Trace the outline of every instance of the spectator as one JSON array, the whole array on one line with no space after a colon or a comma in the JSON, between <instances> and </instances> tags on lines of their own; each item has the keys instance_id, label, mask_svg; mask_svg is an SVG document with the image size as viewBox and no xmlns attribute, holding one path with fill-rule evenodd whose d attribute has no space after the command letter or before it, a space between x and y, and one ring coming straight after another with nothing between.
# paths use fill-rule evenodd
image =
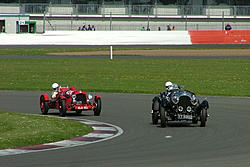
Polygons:
<instances>
[{"instance_id":1,"label":"spectator","mask_svg":"<svg viewBox=\"0 0 250 167\"><path fill-rule=\"evenodd\" d=\"M232 28L230 24L227 24L225 28L225 30L231 30Z\"/></svg>"},{"instance_id":2,"label":"spectator","mask_svg":"<svg viewBox=\"0 0 250 167\"><path fill-rule=\"evenodd\" d=\"M174 31L175 30L175 26L173 26L171 30L172 31Z\"/></svg>"},{"instance_id":3,"label":"spectator","mask_svg":"<svg viewBox=\"0 0 250 167\"><path fill-rule=\"evenodd\" d=\"M92 25L92 29L91 27L92 31L95 31L96 30L94 25Z\"/></svg>"},{"instance_id":4,"label":"spectator","mask_svg":"<svg viewBox=\"0 0 250 167\"><path fill-rule=\"evenodd\" d=\"M158 27L158 31L161 31L161 29L162 28Z\"/></svg>"},{"instance_id":5,"label":"spectator","mask_svg":"<svg viewBox=\"0 0 250 167\"><path fill-rule=\"evenodd\" d=\"M5 32L5 26L2 26L1 32Z\"/></svg>"},{"instance_id":6,"label":"spectator","mask_svg":"<svg viewBox=\"0 0 250 167\"><path fill-rule=\"evenodd\" d=\"M82 31L86 31L87 29L85 25L83 25L82 30Z\"/></svg>"},{"instance_id":7,"label":"spectator","mask_svg":"<svg viewBox=\"0 0 250 167\"><path fill-rule=\"evenodd\" d=\"M92 29L89 23L87 30L88 31L92 31Z\"/></svg>"},{"instance_id":8,"label":"spectator","mask_svg":"<svg viewBox=\"0 0 250 167\"><path fill-rule=\"evenodd\" d=\"M81 29L81 27L78 27L78 31L82 30Z\"/></svg>"},{"instance_id":9,"label":"spectator","mask_svg":"<svg viewBox=\"0 0 250 167\"><path fill-rule=\"evenodd\" d=\"M171 28L169 23L167 26L167 31L171 31Z\"/></svg>"},{"instance_id":10,"label":"spectator","mask_svg":"<svg viewBox=\"0 0 250 167\"><path fill-rule=\"evenodd\" d=\"M147 27L147 31L150 31L150 29L151 28Z\"/></svg>"},{"instance_id":11,"label":"spectator","mask_svg":"<svg viewBox=\"0 0 250 167\"><path fill-rule=\"evenodd\" d=\"M141 31L145 31L145 28L144 25L141 29Z\"/></svg>"}]
</instances>

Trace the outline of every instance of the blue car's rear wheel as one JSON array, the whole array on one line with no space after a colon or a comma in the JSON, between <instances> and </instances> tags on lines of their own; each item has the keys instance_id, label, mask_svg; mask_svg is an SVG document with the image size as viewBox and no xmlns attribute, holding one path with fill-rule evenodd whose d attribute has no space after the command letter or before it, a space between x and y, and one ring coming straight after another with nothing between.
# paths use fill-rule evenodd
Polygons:
<instances>
[{"instance_id":1,"label":"blue car's rear wheel","mask_svg":"<svg viewBox=\"0 0 250 167\"><path fill-rule=\"evenodd\" d=\"M159 114L159 112L154 110L153 109L152 117L152 121L153 125L154 125L158 124Z\"/></svg>"},{"instance_id":2,"label":"blue car's rear wheel","mask_svg":"<svg viewBox=\"0 0 250 167\"><path fill-rule=\"evenodd\" d=\"M166 112L164 108L164 106L163 108L160 104L160 115L161 123L161 127L166 127Z\"/></svg>"}]
</instances>

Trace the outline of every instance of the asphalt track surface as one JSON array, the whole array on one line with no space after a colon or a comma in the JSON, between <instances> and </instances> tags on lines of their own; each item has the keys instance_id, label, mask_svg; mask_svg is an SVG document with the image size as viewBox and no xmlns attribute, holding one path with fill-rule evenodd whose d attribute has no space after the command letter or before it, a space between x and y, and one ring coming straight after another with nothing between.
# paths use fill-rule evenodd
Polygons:
<instances>
[{"instance_id":1,"label":"asphalt track surface","mask_svg":"<svg viewBox=\"0 0 250 167\"><path fill-rule=\"evenodd\" d=\"M186 123L171 123L165 129L151 124L151 114L150 116L151 101L154 95L132 94L121 94L101 93L103 100L103 110L100 117L94 117L92 112L83 113L80 117L73 114L68 114L67 117L74 117L111 123L120 127L124 130L124 133L120 136L111 140L93 144L70 148L23 154L6 156L0 157L0 166L17 167L32 167L36 166L57 167L105 167L109 166L130 167L167 167L178 167L182 166L189 167L250 167L250 116L249 112L250 104L250 98L224 97L207 97L210 104L209 116L207 127L203 128ZM22 113L36 114L40 114L39 107L39 98L40 92L24 92L0 91L0 110L5 110ZM57 112L53 112L52 115L57 115Z\"/></svg>"}]
</instances>

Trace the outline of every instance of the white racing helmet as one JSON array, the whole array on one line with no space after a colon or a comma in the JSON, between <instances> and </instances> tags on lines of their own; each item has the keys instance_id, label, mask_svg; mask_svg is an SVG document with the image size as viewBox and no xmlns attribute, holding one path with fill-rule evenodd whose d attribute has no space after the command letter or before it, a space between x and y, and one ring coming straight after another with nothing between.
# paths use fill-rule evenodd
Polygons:
<instances>
[{"instance_id":1,"label":"white racing helmet","mask_svg":"<svg viewBox=\"0 0 250 167\"><path fill-rule=\"evenodd\" d=\"M54 90L58 88L60 86L56 83L54 83L53 82L52 87Z\"/></svg>"},{"instance_id":2,"label":"white racing helmet","mask_svg":"<svg viewBox=\"0 0 250 167\"><path fill-rule=\"evenodd\" d=\"M173 87L173 86L172 82L169 81L165 83L166 90L168 90L168 91L172 89Z\"/></svg>"}]
</instances>

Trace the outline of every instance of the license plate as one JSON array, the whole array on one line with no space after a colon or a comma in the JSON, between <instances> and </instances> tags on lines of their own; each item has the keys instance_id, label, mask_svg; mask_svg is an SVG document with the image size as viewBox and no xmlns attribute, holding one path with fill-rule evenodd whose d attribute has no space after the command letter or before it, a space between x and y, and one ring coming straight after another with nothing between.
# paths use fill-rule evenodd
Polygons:
<instances>
[{"instance_id":1,"label":"license plate","mask_svg":"<svg viewBox=\"0 0 250 167\"><path fill-rule=\"evenodd\" d=\"M178 119L192 119L192 115L184 115L178 114Z\"/></svg>"},{"instance_id":2,"label":"license plate","mask_svg":"<svg viewBox=\"0 0 250 167\"><path fill-rule=\"evenodd\" d=\"M76 106L76 109L80 110L83 109L83 106Z\"/></svg>"}]
</instances>

